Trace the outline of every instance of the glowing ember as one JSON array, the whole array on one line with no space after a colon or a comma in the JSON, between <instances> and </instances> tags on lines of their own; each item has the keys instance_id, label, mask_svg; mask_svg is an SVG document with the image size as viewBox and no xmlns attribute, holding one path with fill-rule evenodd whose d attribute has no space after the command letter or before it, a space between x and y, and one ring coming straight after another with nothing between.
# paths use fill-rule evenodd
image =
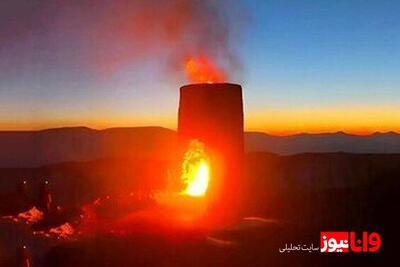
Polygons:
<instances>
[{"instance_id":1,"label":"glowing ember","mask_svg":"<svg viewBox=\"0 0 400 267\"><path fill-rule=\"evenodd\" d=\"M52 234L56 235L62 238L66 238L74 234L74 230L72 226L68 223L65 223L57 227L49 229L49 233Z\"/></svg>"},{"instance_id":2,"label":"glowing ember","mask_svg":"<svg viewBox=\"0 0 400 267\"><path fill-rule=\"evenodd\" d=\"M226 80L225 73L214 64L211 60L206 57L190 57L186 62L185 66L186 74L189 80L190 81L196 83L212 83L223 82Z\"/></svg>"},{"instance_id":3,"label":"glowing ember","mask_svg":"<svg viewBox=\"0 0 400 267\"><path fill-rule=\"evenodd\" d=\"M23 220L24 220L28 223L35 223L43 219L43 212L36 208L37 207L32 207L31 209L25 212L22 212L17 215L17 218Z\"/></svg>"},{"instance_id":4,"label":"glowing ember","mask_svg":"<svg viewBox=\"0 0 400 267\"><path fill-rule=\"evenodd\" d=\"M41 235L49 238L66 239L70 238L74 235L75 231L73 227L70 223L65 223L57 227L51 228L49 230L45 231L34 231L33 234L36 235Z\"/></svg>"},{"instance_id":5,"label":"glowing ember","mask_svg":"<svg viewBox=\"0 0 400 267\"><path fill-rule=\"evenodd\" d=\"M209 168L208 161L206 155L204 151L204 144L197 140L190 141L189 150L185 153L184 161L182 165L182 180L186 186L185 190L182 191L182 195L183 194L195 197L203 196L206 192L208 187L209 179Z\"/></svg>"}]
</instances>

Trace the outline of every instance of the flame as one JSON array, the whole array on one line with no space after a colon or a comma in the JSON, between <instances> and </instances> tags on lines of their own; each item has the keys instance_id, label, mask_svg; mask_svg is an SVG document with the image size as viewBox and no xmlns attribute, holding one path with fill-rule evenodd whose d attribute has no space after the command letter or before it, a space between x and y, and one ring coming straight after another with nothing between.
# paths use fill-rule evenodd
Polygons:
<instances>
[{"instance_id":1,"label":"flame","mask_svg":"<svg viewBox=\"0 0 400 267\"><path fill-rule=\"evenodd\" d=\"M186 184L186 188L180 193L191 196L196 197L204 196L207 190L209 182L210 171L208 162L207 157L204 151L204 144L197 140L192 140L190 143L189 148L185 154L184 159L182 166L182 181Z\"/></svg>"},{"instance_id":2,"label":"flame","mask_svg":"<svg viewBox=\"0 0 400 267\"><path fill-rule=\"evenodd\" d=\"M192 57L186 60L185 66L186 74L189 81L197 83L211 83L224 82L226 79L224 71L218 68L209 58L205 57Z\"/></svg>"}]
</instances>

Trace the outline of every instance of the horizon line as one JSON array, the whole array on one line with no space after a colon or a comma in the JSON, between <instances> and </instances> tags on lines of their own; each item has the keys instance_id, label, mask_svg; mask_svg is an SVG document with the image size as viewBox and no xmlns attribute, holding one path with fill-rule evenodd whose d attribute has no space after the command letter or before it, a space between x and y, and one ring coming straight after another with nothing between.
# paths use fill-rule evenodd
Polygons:
<instances>
[{"instance_id":1,"label":"horizon line","mask_svg":"<svg viewBox=\"0 0 400 267\"><path fill-rule=\"evenodd\" d=\"M334 131L301 132L285 133L277 133L259 130L244 130L244 133L256 133L279 137L286 137L304 135L325 135L342 134L352 136L366 137L378 134L389 134L391 133L400 135L400 132L395 130L383 131L375 131L366 133L352 132L340 130ZM84 128L95 131L103 131L115 129L143 128L161 128L173 131L177 131L177 129L167 127L163 126L153 125L124 126L106 127L93 127L81 125L71 126L47 127L35 129L12 129L0 130L0 133L23 132L40 132L52 130L70 129L79 128Z\"/></svg>"}]
</instances>

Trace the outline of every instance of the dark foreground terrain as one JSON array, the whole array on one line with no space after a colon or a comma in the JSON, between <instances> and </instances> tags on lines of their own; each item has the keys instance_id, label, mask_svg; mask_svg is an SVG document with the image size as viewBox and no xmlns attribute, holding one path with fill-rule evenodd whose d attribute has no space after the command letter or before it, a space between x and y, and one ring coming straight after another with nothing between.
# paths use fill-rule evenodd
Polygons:
<instances>
[{"instance_id":1,"label":"dark foreground terrain","mask_svg":"<svg viewBox=\"0 0 400 267\"><path fill-rule=\"evenodd\" d=\"M26 210L34 205L40 207L42 185L47 179L53 201L51 205L63 207L62 215L46 222L31 224L19 223L4 219L0 219L0 266L15 266L21 257L20 247L26 244L34 266L386 266L393 258L397 237L397 201L399 190L400 154L352 154L338 153L316 154L302 154L291 156L278 156L266 153L251 153L246 156L246 174L242 182L242 192L237 192L243 205L240 209L241 218L232 225L212 229L171 227L146 219L134 226L139 230L122 235L104 231L74 238L58 238L33 235L32 228L43 230L65 222L73 222L78 218L81 207L97 198L137 192L152 192L164 188L168 182L166 177L167 165L162 159L106 159L94 161L63 163L34 168L4 168L0 170L0 215L5 216ZM286 244L319 246L319 231L376 231L382 236L382 247L377 253L324 255L317 251L303 251L279 252ZM127 205L119 203L102 204L104 218L121 216L124 212L139 212L152 207L151 196L143 199L136 199ZM28 186L21 189L24 180Z\"/></svg>"}]
</instances>

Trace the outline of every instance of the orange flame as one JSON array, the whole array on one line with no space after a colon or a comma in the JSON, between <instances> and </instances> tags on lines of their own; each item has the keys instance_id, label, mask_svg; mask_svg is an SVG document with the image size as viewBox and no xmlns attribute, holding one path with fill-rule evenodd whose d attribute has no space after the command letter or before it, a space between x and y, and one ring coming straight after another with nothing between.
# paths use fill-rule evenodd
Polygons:
<instances>
[{"instance_id":1,"label":"orange flame","mask_svg":"<svg viewBox=\"0 0 400 267\"><path fill-rule=\"evenodd\" d=\"M182 165L182 181L186 184L186 188L180 193L191 196L196 197L204 196L207 190L209 181L209 167L208 160L204 151L204 144L197 140L192 140L189 146L189 148L185 155L184 161Z\"/></svg>"},{"instance_id":2,"label":"orange flame","mask_svg":"<svg viewBox=\"0 0 400 267\"><path fill-rule=\"evenodd\" d=\"M226 76L223 70L219 69L209 58L205 57L191 57L186 61L185 66L186 74L189 81L196 83L212 83L223 82L226 80Z\"/></svg>"}]
</instances>

